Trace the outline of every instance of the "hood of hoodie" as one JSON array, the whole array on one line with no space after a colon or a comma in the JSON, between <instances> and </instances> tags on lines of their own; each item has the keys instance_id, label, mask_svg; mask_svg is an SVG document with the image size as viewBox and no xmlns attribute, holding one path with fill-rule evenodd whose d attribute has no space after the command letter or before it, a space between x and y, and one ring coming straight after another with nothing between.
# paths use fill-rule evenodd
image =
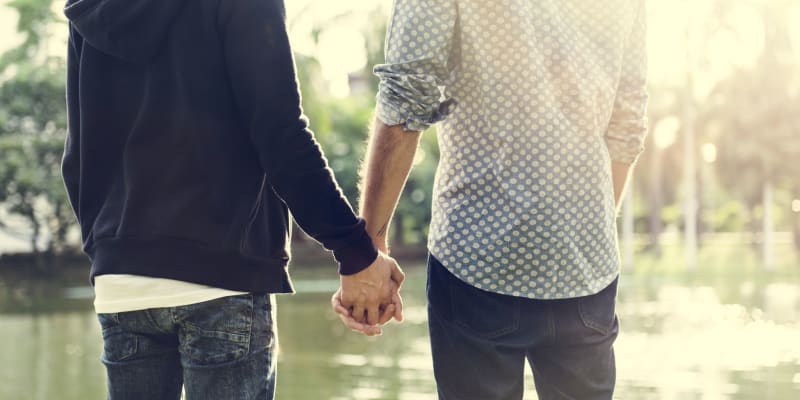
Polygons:
<instances>
[{"instance_id":1,"label":"hood of hoodie","mask_svg":"<svg viewBox=\"0 0 800 400\"><path fill-rule=\"evenodd\" d=\"M153 58L162 46L175 17L180 11L187 0L68 0L63 13L88 44L104 53L126 61L137 62L146 62Z\"/></svg>"}]
</instances>

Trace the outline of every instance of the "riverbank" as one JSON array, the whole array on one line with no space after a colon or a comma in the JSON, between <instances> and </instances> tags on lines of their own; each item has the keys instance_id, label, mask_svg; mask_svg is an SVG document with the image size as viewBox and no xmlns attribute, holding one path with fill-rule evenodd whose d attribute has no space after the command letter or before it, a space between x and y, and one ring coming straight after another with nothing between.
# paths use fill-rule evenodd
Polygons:
<instances>
[{"instance_id":1,"label":"riverbank","mask_svg":"<svg viewBox=\"0 0 800 400\"><path fill-rule=\"evenodd\" d=\"M89 278L90 262L86 256L78 251L73 250L57 254L49 253L34 254L29 252L7 253L0 255L0 314L47 314L74 311L90 311L92 294ZM290 264L293 276L316 275L330 279L336 279L336 265L331 253L326 251L315 242L308 239L294 242L292 246L292 260ZM392 249L393 256L398 259L403 266L424 264L427 253L424 246L397 246Z\"/></svg>"},{"instance_id":2,"label":"riverbank","mask_svg":"<svg viewBox=\"0 0 800 400\"><path fill-rule=\"evenodd\" d=\"M75 278L85 281L90 265L88 258L78 251L73 250L56 254L50 253L44 253L34 254L29 252L15 253L8 253L0 255L0 282L5 277L11 277L19 279L50 280L76 282ZM290 265L306 266L313 265L320 269L329 264L332 269L335 264L332 254L313 241L308 240L292 243L292 259ZM427 255L427 250L424 245L400 245L392 247L392 256L402 262L419 262L424 261Z\"/></svg>"}]
</instances>

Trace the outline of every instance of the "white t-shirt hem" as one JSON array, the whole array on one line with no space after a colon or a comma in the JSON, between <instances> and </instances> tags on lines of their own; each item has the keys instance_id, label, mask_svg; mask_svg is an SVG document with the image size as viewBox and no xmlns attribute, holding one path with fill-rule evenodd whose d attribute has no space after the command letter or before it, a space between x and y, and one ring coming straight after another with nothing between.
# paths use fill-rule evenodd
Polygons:
<instances>
[{"instance_id":1,"label":"white t-shirt hem","mask_svg":"<svg viewBox=\"0 0 800 400\"><path fill-rule=\"evenodd\" d=\"M95 277L95 298L94 305L96 313L114 313L159 308L183 306L212 300L224 297L247 294L247 292L234 291L186 282L168 279L131 275L114 274L112 275L103 275Z\"/></svg>"}]
</instances>

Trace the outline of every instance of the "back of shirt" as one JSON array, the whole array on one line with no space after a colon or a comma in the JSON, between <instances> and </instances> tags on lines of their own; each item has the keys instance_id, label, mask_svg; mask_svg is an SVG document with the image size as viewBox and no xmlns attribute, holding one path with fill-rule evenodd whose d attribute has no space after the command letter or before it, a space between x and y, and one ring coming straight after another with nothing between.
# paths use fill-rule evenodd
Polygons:
<instances>
[{"instance_id":1,"label":"back of shirt","mask_svg":"<svg viewBox=\"0 0 800 400\"><path fill-rule=\"evenodd\" d=\"M441 154L434 191L433 216L429 237L429 250L456 276L481 289L523 297L547 299L586 296L600 291L616 277L619 266L616 237L614 196L611 181L611 160L631 164L641 151L646 127L645 0L492 0L395 0L387 40L386 63L374 69L381 80L377 116L388 125L403 125L410 130L423 130L434 122L442 121L438 130Z\"/></svg>"}]
</instances>

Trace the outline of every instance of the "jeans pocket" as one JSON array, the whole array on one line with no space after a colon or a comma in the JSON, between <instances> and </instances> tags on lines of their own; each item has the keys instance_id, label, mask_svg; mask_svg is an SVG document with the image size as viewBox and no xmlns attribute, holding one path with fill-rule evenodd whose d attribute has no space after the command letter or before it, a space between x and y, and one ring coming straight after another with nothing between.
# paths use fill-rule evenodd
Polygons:
<instances>
[{"instance_id":1,"label":"jeans pocket","mask_svg":"<svg viewBox=\"0 0 800 400\"><path fill-rule=\"evenodd\" d=\"M252 354L273 349L277 341L277 330L274 323L272 299L272 295L268 294L254 295L254 304L252 328L252 333L250 339L250 353Z\"/></svg>"},{"instance_id":2,"label":"jeans pocket","mask_svg":"<svg viewBox=\"0 0 800 400\"><path fill-rule=\"evenodd\" d=\"M203 366L220 364L237 361L247 356L249 352L251 333L253 321L253 295L245 295L231 296L186 306L176 307L175 311L180 333L180 350L190 366Z\"/></svg>"},{"instance_id":3,"label":"jeans pocket","mask_svg":"<svg viewBox=\"0 0 800 400\"><path fill-rule=\"evenodd\" d=\"M617 328L617 320L615 311L617 290L617 278L611 284L596 294L584 297L578 299L578 310L584 326L605 335L612 333Z\"/></svg>"},{"instance_id":4,"label":"jeans pocket","mask_svg":"<svg viewBox=\"0 0 800 400\"><path fill-rule=\"evenodd\" d=\"M519 328L520 312L519 298L485 291L461 281L453 276L454 283L450 286L450 292L453 323L477 336L486 339L493 339L514 332Z\"/></svg>"},{"instance_id":5,"label":"jeans pocket","mask_svg":"<svg viewBox=\"0 0 800 400\"><path fill-rule=\"evenodd\" d=\"M131 332L127 332L120 322L119 313L105 313L97 315L101 326L104 344L102 360L111 363L124 361L132 357L136 354L138 345L137 336Z\"/></svg>"}]
</instances>

